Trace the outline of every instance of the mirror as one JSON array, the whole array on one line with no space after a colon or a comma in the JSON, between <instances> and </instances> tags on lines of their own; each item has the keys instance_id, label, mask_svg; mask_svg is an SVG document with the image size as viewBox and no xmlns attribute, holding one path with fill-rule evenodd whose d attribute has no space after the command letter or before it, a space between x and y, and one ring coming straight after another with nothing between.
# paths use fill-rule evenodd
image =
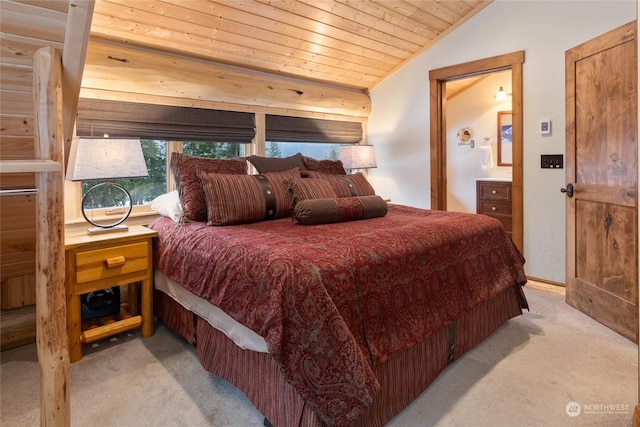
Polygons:
<instances>
[{"instance_id":1,"label":"mirror","mask_svg":"<svg viewBox=\"0 0 640 427\"><path fill-rule=\"evenodd\" d=\"M457 133L458 145L470 145L472 149L473 148L474 148L473 140L470 140L471 136L471 131L467 128L461 128Z\"/></svg>"},{"instance_id":2,"label":"mirror","mask_svg":"<svg viewBox=\"0 0 640 427\"><path fill-rule=\"evenodd\" d=\"M498 166L512 166L512 150L513 146L512 137L512 111L498 111L497 130Z\"/></svg>"}]
</instances>

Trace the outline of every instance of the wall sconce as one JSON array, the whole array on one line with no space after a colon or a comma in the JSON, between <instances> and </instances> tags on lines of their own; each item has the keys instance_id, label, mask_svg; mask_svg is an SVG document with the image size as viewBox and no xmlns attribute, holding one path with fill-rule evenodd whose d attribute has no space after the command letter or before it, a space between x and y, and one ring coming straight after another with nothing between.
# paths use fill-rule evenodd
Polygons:
<instances>
[{"instance_id":1,"label":"wall sconce","mask_svg":"<svg viewBox=\"0 0 640 427\"><path fill-rule=\"evenodd\" d=\"M498 100L503 100L507 98L507 94L503 88L504 87L500 86L499 89L496 94L495 99Z\"/></svg>"},{"instance_id":2,"label":"wall sconce","mask_svg":"<svg viewBox=\"0 0 640 427\"><path fill-rule=\"evenodd\" d=\"M110 181L114 179L144 178L148 176L145 160L139 139L80 139L74 140L74 146L71 152L66 179L70 181L101 181L86 192L82 200L82 213L86 221L95 227L88 229L88 234L93 234L109 232L125 231L129 228L123 223L129 215L132 209L132 201L130 193L119 184ZM112 221L97 222L86 214L94 212L97 208L107 208L107 215L120 215Z\"/></svg>"},{"instance_id":3,"label":"wall sconce","mask_svg":"<svg viewBox=\"0 0 640 427\"><path fill-rule=\"evenodd\" d=\"M471 139L471 133L470 129L466 128L462 128L457 132L458 146L467 145L474 149L475 143L473 139Z\"/></svg>"}]
</instances>

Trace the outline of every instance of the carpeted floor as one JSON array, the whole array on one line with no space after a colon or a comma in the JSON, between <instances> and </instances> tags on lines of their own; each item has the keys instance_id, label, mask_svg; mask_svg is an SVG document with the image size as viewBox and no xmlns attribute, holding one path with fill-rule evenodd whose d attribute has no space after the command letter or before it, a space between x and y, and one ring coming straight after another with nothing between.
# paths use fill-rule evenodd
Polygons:
<instances>
[{"instance_id":1,"label":"carpeted floor","mask_svg":"<svg viewBox=\"0 0 640 427\"><path fill-rule=\"evenodd\" d=\"M638 346L564 303L564 298L553 294L525 288L532 311L510 321L477 347L449 366L421 396L389 423L387 427L449 426L629 426L638 400ZM203 371L194 350L183 340L158 322L154 336L142 340L137 332L122 335L87 349L82 360L71 365L71 422L73 426L199 426L240 427L263 426L263 418L239 391L227 383ZM39 425L38 368L35 344L0 353L0 423L3 427Z\"/></svg>"}]
</instances>

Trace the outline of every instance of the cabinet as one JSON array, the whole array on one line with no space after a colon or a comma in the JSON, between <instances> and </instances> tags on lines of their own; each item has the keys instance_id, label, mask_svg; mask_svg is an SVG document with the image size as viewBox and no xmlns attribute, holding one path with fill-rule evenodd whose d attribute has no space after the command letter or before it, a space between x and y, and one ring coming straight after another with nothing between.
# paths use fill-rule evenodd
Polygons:
<instances>
[{"instance_id":1,"label":"cabinet","mask_svg":"<svg viewBox=\"0 0 640 427\"><path fill-rule=\"evenodd\" d=\"M86 232L65 235L66 272L65 276L67 307L67 331L69 342L69 352L71 363L82 359L82 344L91 343L110 336L140 327L144 338L153 335L152 302L153 287L152 282L153 267L152 240L158 233L143 226L132 226L128 231L93 235L87 235ZM129 310L125 316L117 315L107 323L83 330L81 314L81 295L106 288L128 284ZM137 295L137 288L131 284L140 282L140 299Z\"/></svg>"},{"instance_id":2,"label":"cabinet","mask_svg":"<svg viewBox=\"0 0 640 427\"><path fill-rule=\"evenodd\" d=\"M477 201L477 208L476 212L480 214L484 214L495 218L499 220L509 235L511 237L512 229L512 183L509 181L483 180L478 180L476 189Z\"/></svg>"}]
</instances>

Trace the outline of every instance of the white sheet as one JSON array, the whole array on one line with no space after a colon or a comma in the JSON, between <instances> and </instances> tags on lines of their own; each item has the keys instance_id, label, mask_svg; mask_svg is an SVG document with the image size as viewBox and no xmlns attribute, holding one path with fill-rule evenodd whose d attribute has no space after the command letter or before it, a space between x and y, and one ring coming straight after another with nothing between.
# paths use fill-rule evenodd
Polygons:
<instances>
[{"instance_id":1,"label":"white sheet","mask_svg":"<svg viewBox=\"0 0 640 427\"><path fill-rule=\"evenodd\" d=\"M239 323L221 309L205 300L193 294L165 275L157 269L154 272L154 286L159 290L170 296L186 309L198 315L204 319L212 326L222 332L237 345L244 349L260 352L268 353L266 343L262 337L250 329Z\"/></svg>"}]
</instances>

